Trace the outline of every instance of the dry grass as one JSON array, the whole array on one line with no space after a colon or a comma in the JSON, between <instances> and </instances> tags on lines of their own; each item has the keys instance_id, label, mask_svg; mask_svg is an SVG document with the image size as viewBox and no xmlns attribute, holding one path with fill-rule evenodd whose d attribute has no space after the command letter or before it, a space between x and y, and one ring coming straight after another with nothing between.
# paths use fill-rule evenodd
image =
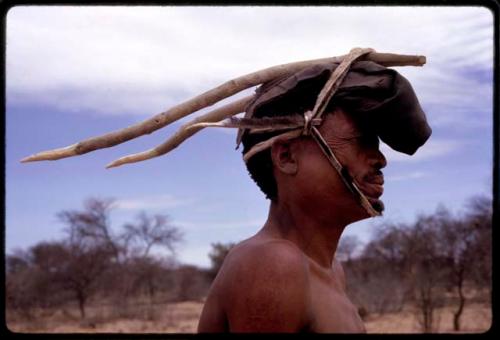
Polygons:
<instances>
[{"instance_id":1,"label":"dry grass","mask_svg":"<svg viewBox=\"0 0 500 340\"><path fill-rule=\"evenodd\" d=\"M368 333L420 333L422 332L413 310L409 307L398 313L389 313L379 316L369 316L365 321L365 325ZM467 305L461 317L461 331L457 333L481 333L487 331L491 326L492 318L490 305L479 303L472 304ZM453 329L453 315L454 307L447 306L436 311L436 320L437 328L436 333L456 333Z\"/></svg>"},{"instance_id":2,"label":"dry grass","mask_svg":"<svg viewBox=\"0 0 500 340\"><path fill-rule=\"evenodd\" d=\"M14 317L7 318L7 326L12 332L33 333L195 333L203 302L183 302L153 305L141 304L117 307L111 306L88 307L86 320L82 321L76 308L66 308L51 312L43 311L35 311L33 320L29 322L20 320Z\"/></svg>"},{"instance_id":3,"label":"dry grass","mask_svg":"<svg viewBox=\"0 0 500 340\"><path fill-rule=\"evenodd\" d=\"M33 320L29 322L23 321L7 313L7 325L11 331L26 333L195 333L203 302L183 302L181 303L159 304L153 306L146 304L127 306L121 306L117 312L117 306L109 306L89 307L86 320L81 322L76 308L67 308L49 311L43 310L35 311ZM419 325L411 309L407 308L399 313L369 316L364 322L369 333L420 333ZM487 304L472 303L466 306L462 319L462 333L479 333L487 331L491 325L491 309ZM452 332L452 307L446 307L438 311L439 319L438 332L444 333Z\"/></svg>"}]
</instances>

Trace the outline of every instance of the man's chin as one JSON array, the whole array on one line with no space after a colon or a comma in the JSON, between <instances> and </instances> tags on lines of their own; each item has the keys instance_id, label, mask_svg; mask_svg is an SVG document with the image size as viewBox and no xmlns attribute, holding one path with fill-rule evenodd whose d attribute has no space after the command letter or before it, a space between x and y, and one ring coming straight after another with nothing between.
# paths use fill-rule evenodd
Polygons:
<instances>
[{"instance_id":1,"label":"man's chin","mask_svg":"<svg viewBox=\"0 0 500 340\"><path fill-rule=\"evenodd\" d=\"M367 197L368 201L371 205L373 209L381 215L384 211L384 201L383 203L380 199L371 197Z\"/></svg>"},{"instance_id":2,"label":"man's chin","mask_svg":"<svg viewBox=\"0 0 500 340\"><path fill-rule=\"evenodd\" d=\"M368 199L373 209L379 213L382 214L385 208L384 203L379 199L370 198Z\"/></svg>"},{"instance_id":3,"label":"man's chin","mask_svg":"<svg viewBox=\"0 0 500 340\"><path fill-rule=\"evenodd\" d=\"M376 217L369 213L358 201L358 209L357 207L358 214L357 216L351 223L373 217ZM384 204L381 200L373 198L367 197L368 200L371 206L375 211L381 215L383 215L382 214L384 210Z\"/></svg>"}]
</instances>

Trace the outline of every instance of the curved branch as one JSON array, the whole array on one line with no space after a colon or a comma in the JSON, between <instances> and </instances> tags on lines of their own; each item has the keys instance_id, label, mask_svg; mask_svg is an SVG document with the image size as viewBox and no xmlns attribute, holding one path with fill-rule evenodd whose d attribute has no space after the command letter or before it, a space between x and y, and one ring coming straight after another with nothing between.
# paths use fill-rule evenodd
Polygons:
<instances>
[{"instance_id":1,"label":"curved branch","mask_svg":"<svg viewBox=\"0 0 500 340\"><path fill-rule=\"evenodd\" d=\"M216 122L244 111L247 104L253 99L254 95L250 95L234 102L228 104L220 108L203 115L202 115L180 127L178 131L165 142L154 148L143 152L125 156L118 159L108 164L105 168L117 167L124 164L133 163L157 157L167 153L179 146L185 140L204 128L204 126L192 126L195 124L203 122Z\"/></svg>"}]
</instances>

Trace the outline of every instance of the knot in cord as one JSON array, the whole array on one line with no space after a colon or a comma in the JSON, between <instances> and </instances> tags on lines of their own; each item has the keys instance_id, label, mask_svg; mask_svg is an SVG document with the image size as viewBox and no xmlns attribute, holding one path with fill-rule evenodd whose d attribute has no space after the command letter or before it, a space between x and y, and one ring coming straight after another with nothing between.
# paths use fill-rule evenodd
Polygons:
<instances>
[{"instance_id":1,"label":"knot in cord","mask_svg":"<svg viewBox=\"0 0 500 340\"><path fill-rule=\"evenodd\" d=\"M313 116L313 112L310 110L309 110L304 113L304 126L301 134L305 136L310 135L312 118Z\"/></svg>"}]
</instances>

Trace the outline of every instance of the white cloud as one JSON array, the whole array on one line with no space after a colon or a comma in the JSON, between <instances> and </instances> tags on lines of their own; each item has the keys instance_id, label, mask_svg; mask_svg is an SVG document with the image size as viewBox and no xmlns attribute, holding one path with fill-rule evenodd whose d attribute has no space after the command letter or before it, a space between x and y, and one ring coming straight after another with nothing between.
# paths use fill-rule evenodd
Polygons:
<instances>
[{"instance_id":1,"label":"white cloud","mask_svg":"<svg viewBox=\"0 0 500 340\"><path fill-rule=\"evenodd\" d=\"M389 163L394 162L415 162L427 160L435 158L443 157L458 151L460 147L464 145L464 142L453 140L446 140L432 139L432 137L413 155L408 155L395 151L384 143L381 143L380 148L381 151L387 159Z\"/></svg>"},{"instance_id":2,"label":"white cloud","mask_svg":"<svg viewBox=\"0 0 500 340\"><path fill-rule=\"evenodd\" d=\"M343 54L355 46L368 46L380 51L427 55L428 63L423 68L401 67L397 69L411 80L423 104L440 104L450 110L437 116L429 111L429 119L437 124L460 124L455 108L462 108L461 112L468 112L491 102L492 87L458 71L465 70L492 70L493 32L492 14L486 9L479 7L189 7L110 7L31 6L13 8L7 15L7 85L8 102L33 101L70 111L94 110L103 114L137 114L150 116L232 78L269 66L294 61Z\"/></svg>"},{"instance_id":3,"label":"white cloud","mask_svg":"<svg viewBox=\"0 0 500 340\"><path fill-rule=\"evenodd\" d=\"M265 223L265 219L252 219L252 220L216 221L203 221L199 222L187 221L176 221L176 226L186 229L194 229L206 231L207 230L212 230L239 229L244 229L260 227Z\"/></svg>"},{"instance_id":4,"label":"white cloud","mask_svg":"<svg viewBox=\"0 0 500 340\"><path fill-rule=\"evenodd\" d=\"M401 175L393 176L386 176L386 180L393 182L395 181L412 180L422 178L428 176L428 174L424 172L418 171L414 171L416 172L413 172Z\"/></svg>"},{"instance_id":5,"label":"white cloud","mask_svg":"<svg viewBox=\"0 0 500 340\"><path fill-rule=\"evenodd\" d=\"M191 199L178 198L171 195L166 194L164 195L160 195L141 197L130 199L118 199L115 203L117 209L126 210L151 210L166 209L175 207L189 205L195 201Z\"/></svg>"}]
</instances>

